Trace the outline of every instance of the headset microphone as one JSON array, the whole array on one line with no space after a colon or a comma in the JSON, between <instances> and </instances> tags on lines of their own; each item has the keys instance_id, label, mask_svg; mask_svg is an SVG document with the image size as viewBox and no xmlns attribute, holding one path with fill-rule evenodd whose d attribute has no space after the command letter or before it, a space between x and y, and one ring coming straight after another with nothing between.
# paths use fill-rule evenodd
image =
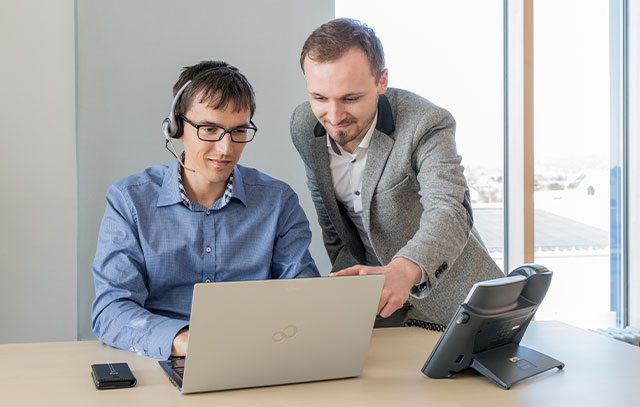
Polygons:
<instances>
[{"instance_id":1,"label":"headset microphone","mask_svg":"<svg viewBox=\"0 0 640 407\"><path fill-rule=\"evenodd\" d=\"M176 157L183 168L192 172L196 171L185 166L175 148L172 142L171 138L178 138L182 135L183 129L182 120L176 118L175 112L175 108L180 97L186 88L191 83L191 79L184 84L176 94L172 103L171 110L168 116L162 121L162 127L166 140L166 147ZM167 147L171 145L171 150Z\"/></svg>"}]
</instances>

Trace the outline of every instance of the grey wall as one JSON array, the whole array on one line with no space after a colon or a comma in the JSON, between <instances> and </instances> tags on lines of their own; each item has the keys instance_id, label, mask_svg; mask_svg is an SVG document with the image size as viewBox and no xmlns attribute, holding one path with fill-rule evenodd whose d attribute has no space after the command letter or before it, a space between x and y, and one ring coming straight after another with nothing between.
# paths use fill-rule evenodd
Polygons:
<instances>
[{"instance_id":1,"label":"grey wall","mask_svg":"<svg viewBox=\"0 0 640 407\"><path fill-rule=\"evenodd\" d=\"M260 130L256 139L244 151L241 164L258 168L291 184L298 194L311 223L314 236L311 251L321 271L326 274L330 268L306 185L303 167L289 139L288 122L292 109L306 97L304 79L297 62L303 41L313 29L334 16L333 0L311 1L281 0L277 1L237 0L232 2L199 0L180 1L152 0L98 2L87 0L77 0L78 168L78 338L93 338L90 328L90 306L94 296L91 268L100 221L104 210L104 195L110 183L152 165L170 163L173 159L165 149L160 124L170 108L172 87L182 67L206 59L221 59L236 65L251 81L256 91L257 109L254 121Z\"/></svg>"},{"instance_id":2,"label":"grey wall","mask_svg":"<svg viewBox=\"0 0 640 407\"><path fill-rule=\"evenodd\" d=\"M94 296L91 266L107 188L114 181L149 166L172 161L165 149L159 124L170 108L172 86L181 68L204 59L223 59L239 67L255 86L258 107L254 122L261 128L257 139L246 148L241 163L258 168L293 185L309 217L314 234L311 250L323 274L328 272L329 265L304 180L304 171L288 137L288 118L293 107L305 98L304 80L297 63L301 44L313 28L334 17L334 1L223 1L117 0L102 2L84 0L25 0L18 2L0 1L0 118L3 140L1 169L0 232L0 343L67 340L94 338L90 330L90 306Z\"/></svg>"},{"instance_id":3,"label":"grey wall","mask_svg":"<svg viewBox=\"0 0 640 407\"><path fill-rule=\"evenodd\" d=\"M0 271L0 343L66 340L76 340L76 259L77 224L75 95L74 0L28 0L19 2L1 1L0 7L0 116L2 143L0 166Z\"/></svg>"}]
</instances>

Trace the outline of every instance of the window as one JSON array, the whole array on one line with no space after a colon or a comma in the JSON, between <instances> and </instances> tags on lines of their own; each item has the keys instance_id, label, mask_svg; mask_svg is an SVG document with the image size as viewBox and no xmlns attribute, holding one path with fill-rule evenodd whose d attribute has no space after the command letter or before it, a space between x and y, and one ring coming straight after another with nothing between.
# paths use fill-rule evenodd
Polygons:
<instances>
[{"instance_id":1,"label":"window","mask_svg":"<svg viewBox=\"0 0 640 407\"><path fill-rule=\"evenodd\" d=\"M627 1L625 20L628 29L626 46L628 70L625 76L627 84L627 105L625 110L627 114L626 129L626 134L628 141L628 167L629 176L628 187L629 197L628 214L629 230L628 253L629 257L628 264L628 321L623 320L623 324L628 324L636 328L640 328L640 252L634 248L639 247L640 227L640 142L640 83L640 1Z\"/></svg>"},{"instance_id":2,"label":"window","mask_svg":"<svg viewBox=\"0 0 640 407\"><path fill-rule=\"evenodd\" d=\"M534 232L535 262L546 266L554 272L553 283L537 315L537 319L556 319L587 328L616 327L616 313L620 297L621 235L620 196L621 176L621 135L617 110L620 59L616 50L619 42L613 26L615 19L608 1L585 2L577 0L539 0L534 3Z\"/></svg>"},{"instance_id":3,"label":"window","mask_svg":"<svg viewBox=\"0 0 640 407\"><path fill-rule=\"evenodd\" d=\"M397 2L392 4L386 1L338 0L336 4L336 17L352 17L364 22L376 31L383 44L389 76L389 85L411 91L450 111L456 120L457 126L456 136L457 146L470 188L476 226L496 263L504 268L503 151L503 17L502 0L481 1L467 0L452 2L438 0Z\"/></svg>"},{"instance_id":4,"label":"window","mask_svg":"<svg viewBox=\"0 0 640 407\"><path fill-rule=\"evenodd\" d=\"M637 52L624 43L623 20L631 15L631 43L637 43L639 12L625 0L601 0L590 2L575 0L536 0L533 11L534 77L534 210L534 261L554 270L554 281L537 315L538 319L556 319L587 328L626 325L626 283L627 165L626 154L632 154L630 173L638 179L632 158L640 156L640 147L628 152L625 139L632 147L639 143L625 135L638 126L637 114L627 106L637 106ZM385 48L390 85L410 90L451 111L458 123L456 140L472 195L476 225L494 259L504 270L505 249L504 216L504 79L504 29L523 15L510 12L503 18L506 1L407 1L392 3L380 1L336 0L336 16L357 18L375 29ZM625 73L625 50L631 59L631 73ZM637 289L628 300L633 304L640 303ZM628 105L625 93L628 85L626 77L631 85ZM523 38L510 39L509 50ZM637 235L638 226L630 230L631 240ZM510 206L523 206L524 202L510 202ZM639 195L632 182L628 189ZM631 220L637 211L630 205ZM622 11L629 6L633 9L630 14ZM639 263L631 252L631 262ZM521 106L506 106L517 111Z\"/></svg>"}]
</instances>

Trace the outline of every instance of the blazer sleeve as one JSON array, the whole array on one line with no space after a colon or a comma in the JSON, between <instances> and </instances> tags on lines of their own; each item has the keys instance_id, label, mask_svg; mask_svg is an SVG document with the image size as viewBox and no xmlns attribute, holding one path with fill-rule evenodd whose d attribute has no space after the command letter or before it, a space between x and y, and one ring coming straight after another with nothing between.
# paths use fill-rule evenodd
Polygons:
<instances>
[{"instance_id":1,"label":"blazer sleeve","mask_svg":"<svg viewBox=\"0 0 640 407\"><path fill-rule=\"evenodd\" d=\"M445 109L437 109L434 114L424 115L418 125L413 142L415 146L412 156L412 163L419 186L420 202L423 210L419 220L419 227L413 237L398 251L394 257L404 257L419 265L428 275L427 287L435 287L438 281L455 262L466 246L473 223L468 189L461 162L461 157L457 154L454 136L455 130L455 120Z\"/></svg>"}]
</instances>

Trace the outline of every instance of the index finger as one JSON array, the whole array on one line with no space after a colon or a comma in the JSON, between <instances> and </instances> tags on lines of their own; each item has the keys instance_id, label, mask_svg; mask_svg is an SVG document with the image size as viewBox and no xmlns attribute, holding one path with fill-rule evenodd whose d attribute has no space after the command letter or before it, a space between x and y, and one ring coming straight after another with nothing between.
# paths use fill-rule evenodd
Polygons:
<instances>
[{"instance_id":1,"label":"index finger","mask_svg":"<svg viewBox=\"0 0 640 407\"><path fill-rule=\"evenodd\" d=\"M329 276L339 276L356 275L360 274L360 271L363 266L359 265L355 265L344 269L337 272L330 273Z\"/></svg>"}]
</instances>

